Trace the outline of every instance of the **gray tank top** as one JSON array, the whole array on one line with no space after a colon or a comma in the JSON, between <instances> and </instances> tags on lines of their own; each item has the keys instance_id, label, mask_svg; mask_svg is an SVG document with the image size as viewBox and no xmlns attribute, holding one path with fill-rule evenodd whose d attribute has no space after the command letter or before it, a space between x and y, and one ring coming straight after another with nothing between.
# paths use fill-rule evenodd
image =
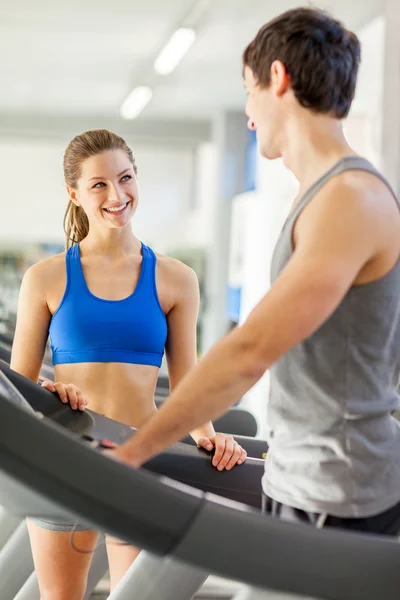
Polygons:
<instances>
[{"instance_id":1,"label":"gray tank top","mask_svg":"<svg viewBox=\"0 0 400 600\"><path fill-rule=\"evenodd\" d=\"M382 512L400 500L400 424L391 414L399 405L398 387L400 370L400 259L390 272L375 282L350 288L337 310L313 335L286 353L270 370L270 396L268 406L267 429L270 448L267 455L263 486L264 492L278 502L304 510L344 517L367 517ZM298 203L284 226L274 252L271 275L274 282L293 254L292 232L297 217L327 181L344 170L360 170L372 173L389 185L383 177L369 162L359 157L346 157L338 162L310 188Z\"/></svg>"}]
</instances>

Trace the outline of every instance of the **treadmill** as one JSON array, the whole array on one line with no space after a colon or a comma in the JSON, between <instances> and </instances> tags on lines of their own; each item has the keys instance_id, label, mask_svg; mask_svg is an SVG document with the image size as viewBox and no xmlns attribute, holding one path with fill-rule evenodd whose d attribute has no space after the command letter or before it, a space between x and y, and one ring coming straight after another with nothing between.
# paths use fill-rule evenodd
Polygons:
<instances>
[{"instance_id":1,"label":"treadmill","mask_svg":"<svg viewBox=\"0 0 400 600\"><path fill-rule=\"evenodd\" d=\"M260 481L263 470L263 461L248 459L245 469L241 469L238 476L233 479L229 472L220 473L210 465L210 458L207 452L181 444L176 444L167 455L162 454L148 463L146 468L162 475L167 475L175 479L202 489L220 494L229 498L234 498L257 508L261 506ZM3 373L8 376L9 384L13 383L15 387L14 395L22 404L26 401L18 395L19 390L28 398L30 407L63 427L80 435L89 443L98 443L107 438L106 446L110 441L120 444L136 432L129 427L88 410L83 412L71 410L69 406L62 404L57 396L3 365ZM39 600L39 592L31 555L26 525L0 510L0 552L2 547L1 538L12 528L12 534L0 558L1 599L7 600ZM90 599L90 592L102 578L108 567L104 549L100 546L94 556L89 574L88 591L85 600ZM258 455L267 442L250 438L240 438L241 443L250 444L249 453L255 450ZM165 580L161 586L165 594ZM156 572L160 575L162 571L159 566ZM217 593L222 590L219 583ZM215 587L211 591L214 598ZM174 600L176 592L172 591ZM182 573L178 579L182 581Z\"/></svg>"},{"instance_id":2,"label":"treadmill","mask_svg":"<svg viewBox=\"0 0 400 600\"><path fill-rule=\"evenodd\" d=\"M246 583L255 588L254 597L266 597L267 589L327 600L397 600L400 587L400 547L397 541L383 537L330 530L318 530L305 525L287 523L262 514L253 507L230 500L226 489L224 498L144 469L136 470L110 459L100 441L88 436L82 427L84 413L79 414L72 410L68 427L37 412L3 372L0 376L0 503L11 513L23 516L64 517L82 520L92 526L146 550L133 565L128 573L116 590L118 600L129 598L175 600L191 597L192 589L185 585L196 577L200 580L211 573ZM150 577L148 568L140 569L146 558L157 568L168 565L165 575L172 574L169 581L158 581L157 569ZM253 461L225 473L227 487L234 483ZM180 451L194 451L200 464L205 458L209 466L209 458L195 448L184 444ZM175 447L161 455L165 460L180 461ZM158 583L160 587L156 597L154 585ZM196 471L193 466L190 476Z\"/></svg>"}]
</instances>

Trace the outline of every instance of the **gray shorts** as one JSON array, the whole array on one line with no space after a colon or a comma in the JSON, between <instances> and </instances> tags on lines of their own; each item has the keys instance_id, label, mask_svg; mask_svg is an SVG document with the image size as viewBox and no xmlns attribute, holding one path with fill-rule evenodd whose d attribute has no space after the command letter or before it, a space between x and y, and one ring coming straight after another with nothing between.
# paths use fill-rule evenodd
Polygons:
<instances>
[{"instance_id":1,"label":"gray shorts","mask_svg":"<svg viewBox=\"0 0 400 600\"><path fill-rule=\"evenodd\" d=\"M90 531L94 528L79 523L60 518L59 519L55 518L37 518L29 517L30 521L41 528L51 531L58 532L77 532Z\"/></svg>"}]
</instances>

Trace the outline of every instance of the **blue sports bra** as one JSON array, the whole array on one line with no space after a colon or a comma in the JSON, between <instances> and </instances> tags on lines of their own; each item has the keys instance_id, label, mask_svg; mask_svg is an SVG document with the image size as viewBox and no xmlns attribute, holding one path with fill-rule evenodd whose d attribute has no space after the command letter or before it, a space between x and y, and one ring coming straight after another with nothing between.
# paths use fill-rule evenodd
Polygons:
<instances>
[{"instance_id":1,"label":"blue sports bra","mask_svg":"<svg viewBox=\"0 0 400 600\"><path fill-rule=\"evenodd\" d=\"M52 317L49 329L53 361L53 365L71 363L94 362L115 362L157 366L161 366L167 334L167 321L158 299L155 274L156 256L150 248L142 244L142 263L138 283L133 293L123 300L110 300L99 298L91 293L86 283L81 263L79 243L70 248L66 253L66 264L67 282L63 298L59 307Z\"/></svg>"}]
</instances>

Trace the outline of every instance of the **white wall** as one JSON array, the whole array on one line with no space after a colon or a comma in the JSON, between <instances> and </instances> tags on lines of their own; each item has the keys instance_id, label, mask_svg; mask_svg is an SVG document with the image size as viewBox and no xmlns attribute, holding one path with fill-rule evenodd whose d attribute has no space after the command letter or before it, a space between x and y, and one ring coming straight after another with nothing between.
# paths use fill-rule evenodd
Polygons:
<instances>
[{"instance_id":1,"label":"white wall","mask_svg":"<svg viewBox=\"0 0 400 600\"><path fill-rule=\"evenodd\" d=\"M62 168L62 157L67 143L51 140L13 139L0 139L0 162L2 173L0 226L0 242L19 241L63 242L62 220L67 203L67 197L64 187ZM153 245L162 251L169 233L184 210L187 210L191 193L193 157L191 150L185 148L148 146L136 147L132 144L138 165L140 198L138 210L133 221L134 232L144 241Z\"/></svg>"},{"instance_id":2,"label":"white wall","mask_svg":"<svg viewBox=\"0 0 400 600\"><path fill-rule=\"evenodd\" d=\"M182 241L185 245L205 248L211 243L212 231L212 221L215 209L217 178L217 162L216 147L211 143L204 143L198 146L196 154L196 167L194 171L193 192L195 205L193 209L183 216L178 224L180 234Z\"/></svg>"},{"instance_id":3,"label":"white wall","mask_svg":"<svg viewBox=\"0 0 400 600\"><path fill-rule=\"evenodd\" d=\"M212 223L215 207L217 171L216 148L212 143L201 143L192 156L190 187L188 191L188 202L182 210L176 213L174 220L170 219L169 227L164 229L162 236L163 245L167 253L169 248L174 249L181 247L189 248L205 248L211 243L212 233Z\"/></svg>"},{"instance_id":4,"label":"white wall","mask_svg":"<svg viewBox=\"0 0 400 600\"><path fill-rule=\"evenodd\" d=\"M182 220L182 216L188 212L193 191L193 151L188 149L145 147L137 147L135 153L138 169L140 199L138 210L133 221L133 228L136 234L146 243L153 246L158 252L167 252L171 246L176 246L176 240L183 234L177 226Z\"/></svg>"},{"instance_id":5,"label":"white wall","mask_svg":"<svg viewBox=\"0 0 400 600\"><path fill-rule=\"evenodd\" d=\"M372 21L357 33L361 43L361 60L355 97L349 117L344 123L344 129L348 140L355 150L367 158L380 169L382 165L382 150L381 146L383 110L384 76L385 54L385 43L386 25L384 16L380 16Z\"/></svg>"},{"instance_id":6,"label":"white wall","mask_svg":"<svg viewBox=\"0 0 400 600\"><path fill-rule=\"evenodd\" d=\"M63 188L62 169L62 153L64 149L63 144L17 139L0 139L0 162L2 173L1 199L0 236L1 241L13 240L32 241L63 241L62 221L67 202L67 197Z\"/></svg>"}]
</instances>

